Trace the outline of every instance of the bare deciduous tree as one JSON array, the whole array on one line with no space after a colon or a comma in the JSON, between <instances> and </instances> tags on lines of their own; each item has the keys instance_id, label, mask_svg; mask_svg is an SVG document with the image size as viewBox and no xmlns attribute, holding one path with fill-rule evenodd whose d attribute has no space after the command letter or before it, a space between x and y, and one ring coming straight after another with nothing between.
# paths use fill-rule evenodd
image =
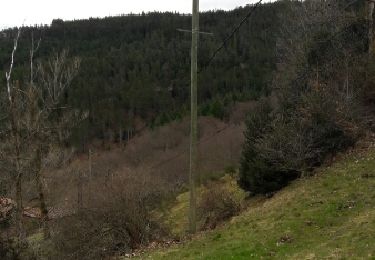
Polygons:
<instances>
[{"instance_id":1,"label":"bare deciduous tree","mask_svg":"<svg viewBox=\"0 0 375 260\"><path fill-rule=\"evenodd\" d=\"M56 54L45 63L41 62L37 63L37 70L35 82L31 81L29 87L28 102L30 105L28 118L30 138L30 147L33 147L34 157L34 164L35 177L40 203L41 219L44 229L45 237L49 237L49 232L47 223L48 217L48 210L46 204L42 181L43 159L48 153L51 144L55 143L56 138L61 139L63 129L68 129L72 126L74 115L66 107L62 107L61 104L63 94L70 85L77 73L80 65L80 59L76 58L72 60L68 60L68 53L65 49L60 54ZM60 111L59 116L52 118L57 111Z\"/></svg>"},{"instance_id":2,"label":"bare deciduous tree","mask_svg":"<svg viewBox=\"0 0 375 260\"><path fill-rule=\"evenodd\" d=\"M12 73L14 65L14 56L16 52L21 32L20 28L14 41L14 45L11 56L11 61L9 70L6 74L7 84L8 105L6 109L7 113L8 129L9 134L8 143L9 150L12 151L8 157L14 169L14 177L16 184L17 222L17 227L20 240L24 240L24 235L22 221L23 205L22 200L22 185L23 175L27 173L34 175L40 203L41 221L44 228L45 237L49 237L49 231L47 223L48 217L48 210L46 204L42 172L45 158L56 139L61 139L65 129L65 136L68 129L72 127L72 123L80 117L78 113L62 106L62 98L66 90L71 84L73 79L77 74L80 64L80 58L68 59L68 53L65 49L60 53L55 55L46 62L40 61L34 67L34 57L39 48L40 40L35 46L33 36L30 53L30 80L27 84L12 80Z\"/></svg>"},{"instance_id":3,"label":"bare deciduous tree","mask_svg":"<svg viewBox=\"0 0 375 260\"><path fill-rule=\"evenodd\" d=\"M16 218L18 234L20 241L24 239L23 225L22 220L22 210L23 206L22 197L22 175L23 175L21 159L21 147L20 128L19 111L17 108L19 100L19 94L17 91L18 87L18 83L13 83L11 80L14 64L14 58L18 45L19 37L20 39L21 29L18 29L17 35L14 40L14 44L12 52L11 57L10 67L8 72L6 72L7 90L8 99L9 103L7 108L9 123L10 121L10 138L9 140L13 148L13 153L11 154L14 168L14 177L16 184L16 197L17 209Z\"/></svg>"}]
</instances>

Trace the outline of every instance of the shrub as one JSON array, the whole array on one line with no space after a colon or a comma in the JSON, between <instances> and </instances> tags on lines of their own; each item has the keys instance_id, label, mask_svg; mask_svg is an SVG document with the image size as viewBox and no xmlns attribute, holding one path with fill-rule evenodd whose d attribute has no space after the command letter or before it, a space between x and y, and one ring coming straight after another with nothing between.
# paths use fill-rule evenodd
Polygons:
<instances>
[{"instance_id":1,"label":"shrub","mask_svg":"<svg viewBox=\"0 0 375 260\"><path fill-rule=\"evenodd\" d=\"M331 1L319 2L312 1L292 8L285 20L285 25L280 32L282 34L278 43L278 58L280 62L273 76L272 90L275 97L273 111L262 109L262 104L249 115L240 169L240 186L254 194L273 192L283 187L303 173L310 172L316 167L320 166L328 157L344 150L353 145L362 133L368 130L366 125L370 125L373 117L373 110L367 107L372 101L372 93L365 91L368 72L368 58L364 47L364 32L357 23L362 24L362 20L347 20L347 14ZM301 23L295 23L294 16L302 17ZM337 18L336 23L331 23L331 14ZM364 95L369 97L366 105Z\"/></svg>"},{"instance_id":2,"label":"shrub","mask_svg":"<svg viewBox=\"0 0 375 260\"><path fill-rule=\"evenodd\" d=\"M351 123L349 119L343 114L339 112L338 106L339 102L330 94L311 91L303 95L299 103L294 106L292 110L285 112L276 110L272 113L261 104L249 117L247 123L246 138L241 162L240 175L240 186L254 194L264 194L276 191L282 188L292 180L299 177L302 173L321 165L327 156L342 151L354 143L356 137L338 123L342 122Z\"/></svg>"},{"instance_id":3,"label":"shrub","mask_svg":"<svg viewBox=\"0 0 375 260\"><path fill-rule=\"evenodd\" d=\"M12 241L7 241L3 239L0 236L0 259L17 259L17 256L16 251L11 242Z\"/></svg>"},{"instance_id":4,"label":"shrub","mask_svg":"<svg viewBox=\"0 0 375 260\"><path fill-rule=\"evenodd\" d=\"M199 201L198 202L198 211L200 220L202 224L202 229L211 229L216 227L220 223L227 220L236 215L238 215L244 206L244 200L247 194L241 190L237 185L236 181L232 176L226 175L218 181L214 181L209 183L203 190Z\"/></svg>"},{"instance_id":5,"label":"shrub","mask_svg":"<svg viewBox=\"0 0 375 260\"><path fill-rule=\"evenodd\" d=\"M17 239L12 238L5 238L0 236L0 259L5 260L37 260L44 259L46 258L41 258L36 255L30 246L27 242L20 243Z\"/></svg>"},{"instance_id":6,"label":"shrub","mask_svg":"<svg viewBox=\"0 0 375 260\"><path fill-rule=\"evenodd\" d=\"M267 134L272 133L272 117L271 112L272 110L268 102L263 100L260 103L248 117L246 123L245 142L242 153L239 184L242 188L249 191L253 194L272 192L284 186L290 178L289 174L276 168L271 161L269 161L267 157L262 156L259 146L262 140L262 136Z\"/></svg>"},{"instance_id":7,"label":"shrub","mask_svg":"<svg viewBox=\"0 0 375 260\"><path fill-rule=\"evenodd\" d=\"M58 233L54 238L56 248L58 253L58 257L64 259L103 259L110 255L123 254L146 244L153 238L155 233L161 233L158 229L158 225L152 221L145 207L124 201L116 201L117 203L110 203L106 205L101 205L102 209L86 210L75 216L66 219L60 223L57 229Z\"/></svg>"},{"instance_id":8,"label":"shrub","mask_svg":"<svg viewBox=\"0 0 375 260\"><path fill-rule=\"evenodd\" d=\"M230 165L226 167L225 166L224 172L227 174L232 175L236 173L236 167L234 165Z\"/></svg>"},{"instance_id":9,"label":"shrub","mask_svg":"<svg viewBox=\"0 0 375 260\"><path fill-rule=\"evenodd\" d=\"M165 233L153 219L150 213L157 204L160 196L160 191L154 189L150 183L144 183L141 176L135 176L132 178L118 178L109 189L93 194L91 200L92 205L85 209L81 209L78 214L61 220L55 225L53 238L56 255L52 258L59 259L103 259L109 256L121 255L148 243L152 240L157 240Z\"/></svg>"},{"instance_id":10,"label":"shrub","mask_svg":"<svg viewBox=\"0 0 375 260\"><path fill-rule=\"evenodd\" d=\"M223 119L227 116L228 112L227 109L228 111L229 104L227 104L221 100L225 98L215 98L211 100L202 105L199 109L199 114L203 116L211 116L222 120Z\"/></svg>"}]
</instances>

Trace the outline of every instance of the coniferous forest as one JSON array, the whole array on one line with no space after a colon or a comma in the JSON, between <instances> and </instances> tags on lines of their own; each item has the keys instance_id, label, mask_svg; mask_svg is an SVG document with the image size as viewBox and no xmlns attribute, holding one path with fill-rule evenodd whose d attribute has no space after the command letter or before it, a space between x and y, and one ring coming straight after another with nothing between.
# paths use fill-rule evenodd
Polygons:
<instances>
[{"instance_id":1,"label":"coniferous forest","mask_svg":"<svg viewBox=\"0 0 375 260\"><path fill-rule=\"evenodd\" d=\"M82 145L93 137L104 138L111 132L116 133L117 140L119 131L134 129L134 118L139 117L146 121L148 126L156 126L185 116L189 111L190 71L190 48L191 34L176 30L191 28L191 16L174 13L145 13L137 15L126 15L119 17L71 21L54 20L51 26L28 27L23 29L15 60L17 65L17 75L21 81L28 78L29 49L32 35L35 41L41 39L39 51L35 54L35 58L47 57L66 48L71 56L78 56L82 59L81 70L65 97L66 104L79 110L88 112L89 116L76 133L76 143ZM200 21L201 30L213 33L215 35L201 35L199 54L200 81L199 98L201 115L211 115L223 119L226 115L226 109L233 101L256 99L260 96L268 93L267 85L271 79L271 73L275 67L276 58L275 54L276 36L279 22L277 13L285 5L281 3L263 5L216 57L211 64L207 66L210 57L236 25L243 19L250 7L245 7L230 11L214 11L201 14ZM0 65L3 69L7 68L16 30L5 30L6 37L0 39ZM0 84L5 85L3 77Z\"/></svg>"}]
</instances>

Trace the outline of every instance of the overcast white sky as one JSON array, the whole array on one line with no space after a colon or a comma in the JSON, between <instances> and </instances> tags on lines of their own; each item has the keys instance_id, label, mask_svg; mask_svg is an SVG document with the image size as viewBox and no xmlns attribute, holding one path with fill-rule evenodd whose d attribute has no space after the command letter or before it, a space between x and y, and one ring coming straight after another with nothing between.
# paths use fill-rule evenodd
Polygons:
<instances>
[{"instance_id":1,"label":"overcast white sky","mask_svg":"<svg viewBox=\"0 0 375 260\"><path fill-rule=\"evenodd\" d=\"M59 18L69 20L85 18L110 16L129 13L131 12L136 13L152 11L177 11L185 13L191 13L192 0L3 0L0 4L0 28L21 25L25 19L25 25L42 24L50 24L52 19ZM222 9L226 10L258 1L256 0L200 0L200 8L203 12L205 10Z\"/></svg>"}]
</instances>

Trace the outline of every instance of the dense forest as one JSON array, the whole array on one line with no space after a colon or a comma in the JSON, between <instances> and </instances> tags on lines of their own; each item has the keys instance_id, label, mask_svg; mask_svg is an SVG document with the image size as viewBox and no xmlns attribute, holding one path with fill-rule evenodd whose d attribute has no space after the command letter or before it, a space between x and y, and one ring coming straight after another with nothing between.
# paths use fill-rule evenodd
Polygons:
<instances>
[{"instance_id":1,"label":"dense forest","mask_svg":"<svg viewBox=\"0 0 375 260\"><path fill-rule=\"evenodd\" d=\"M65 97L65 102L74 108L90 112L87 121L82 124L76 140L81 145L92 137L107 138L119 139L119 132L135 128L134 118L141 118L150 126L160 125L183 116L187 113L190 87L190 45L191 35L177 30L191 28L191 16L174 13L150 13L145 14L72 21L53 20L51 27L29 27L23 29L15 60L17 77L21 80L29 77L28 67L29 53L32 34L35 42L41 37L40 47L34 58L44 58L63 49L69 50L69 56L79 56L82 60L80 72ZM201 35L199 62L201 68L199 89L200 111L201 115L213 115L219 118L225 118L226 108L233 102L237 100L255 99L269 92L267 86L271 79L271 73L275 67L276 58L275 54L276 38L279 23L277 14L286 4L280 3L262 5L252 18L241 29L209 66L206 66L210 57L223 40L243 18L251 7L245 7L230 11L205 12L201 14L200 25L202 31L213 32L213 36ZM17 30L5 30L0 42L0 68L8 68L13 41ZM5 79L1 78L2 90L4 90Z\"/></svg>"}]
</instances>

